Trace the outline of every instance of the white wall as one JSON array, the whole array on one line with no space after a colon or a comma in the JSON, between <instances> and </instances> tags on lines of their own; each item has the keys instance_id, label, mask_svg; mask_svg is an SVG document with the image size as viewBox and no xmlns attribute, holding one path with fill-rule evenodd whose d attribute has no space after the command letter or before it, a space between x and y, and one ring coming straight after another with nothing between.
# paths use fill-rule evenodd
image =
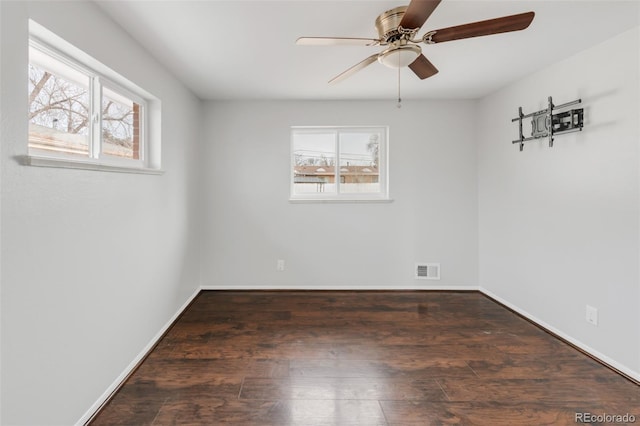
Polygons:
<instances>
[{"instance_id":1,"label":"white wall","mask_svg":"<svg viewBox=\"0 0 640 426\"><path fill-rule=\"evenodd\" d=\"M95 403L198 287L197 194L199 190L195 165L200 132L200 102L90 2L12 2L2 1L1 90L2 102L1 213L2 297L1 314L2 348L2 424L67 425L75 423ZM20 166L14 156L27 154L27 44L29 16L162 100L162 147L164 175L158 176Z\"/></svg>"},{"instance_id":2,"label":"white wall","mask_svg":"<svg viewBox=\"0 0 640 426\"><path fill-rule=\"evenodd\" d=\"M228 101L202 104L89 2L17 2L1 1L0 95L1 282L1 424L70 424L76 422L105 392L197 287L358 288L474 288L480 283L486 291L637 377L640 370L640 169L638 114L638 30L631 31L522 80L480 101L407 101L399 111L392 100L374 102ZM150 176L20 166L14 156L26 154L26 108L27 20L29 16L162 99L162 145L164 176ZM390 203L289 203L290 125L390 125ZM544 108L548 94L558 103L583 97L587 122L585 132L558 137L554 148L531 142L521 154L510 142L518 129L510 120L521 105L528 111ZM414 281L415 261L441 262L442 281ZM583 321L586 303L600 309L600 326L594 327ZM286 260L286 271L276 272L276 258Z\"/></svg>"},{"instance_id":3,"label":"white wall","mask_svg":"<svg viewBox=\"0 0 640 426\"><path fill-rule=\"evenodd\" d=\"M207 102L204 113L205 135L203 194L204 209L202 285L216 287L340 288L420 288L477 286L477 216L476 153L473 124L474 101L405 102L401 110L391 100L374 102L307 102L285 101L263 102ZM388 125L390 129L390 191L393 203L327 204L289 202L290 129L291 125ZM415 261L441 262L442 281L414 280L413 270ZM285 272L276 272L276 259L286 260Z\"/></svg>"},{"instance_id":4,"label":"white wall","mask_svg":"<svg viewBox=\"0 0 640 426\"><path fill-rule=\"evenodd\" d=\"M639 36L636 28L536 73L482 100L479 106L479 139L478 160L479 194L479 284L489 292L635 377L640 379L640 364L639 189ZM544 142L529 142L521 153L511 141L517 138L517 123L510 123L521 105L526 113L545 108L550 94L557 105L582 97L585 114L585 131L556 137L553 149ZM590 305L599 309L599 324L596 328L585 321L585 305Z\"/></svg>"}]
</instances>

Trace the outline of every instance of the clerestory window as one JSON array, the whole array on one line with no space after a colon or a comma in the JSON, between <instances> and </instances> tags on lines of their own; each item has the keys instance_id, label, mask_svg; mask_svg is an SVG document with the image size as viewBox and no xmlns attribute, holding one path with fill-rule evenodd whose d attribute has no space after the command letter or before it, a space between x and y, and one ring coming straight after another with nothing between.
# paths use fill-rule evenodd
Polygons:
<instances>
[{"instance_id":1,"label":"clerestory window","mask_svg":"<svg viewBox=\"0 0 640 426\"><path fill-rule=\"evenodd\" d=\"M108 76L69 53L56 48L39 39L31 36L29 46L28 87L29 108L28 119L29 125L28 152L29 158L59 160L64 164L80 164L116 167L120 170L153 168L160 169L156 160L152 166L149 160L148 111L148 102L144 94L131 89L134 85L123 77L114 73L101 64L102 69L110 71ZM55 165L54 161L45 165Z\"/></svg>"}]
</instances>

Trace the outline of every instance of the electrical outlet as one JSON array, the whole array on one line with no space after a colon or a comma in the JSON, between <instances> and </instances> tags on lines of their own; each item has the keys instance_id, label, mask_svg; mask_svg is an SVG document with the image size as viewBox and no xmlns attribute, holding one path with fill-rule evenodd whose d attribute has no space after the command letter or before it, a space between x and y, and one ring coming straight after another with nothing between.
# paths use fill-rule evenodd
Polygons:
<instances>
[{"instance_id":1,"label":"electrical outlet","mask_svg":"<svg viewBox=\"0 0 640 426\"><path fill-rule=\"evenodd\" d=\"M277 262L277 268L276 266L277 271L284 271L285 269L285 261L282 259L278 259Z\"/></svg>"},{"instance_id":2,"label":"electrical outlet","mask_svg":"<svg viewBox=\"0 0 640 426\"><path fill-rule=\"evenodd\" d=\"M598 312L597 308L592 307L588 305L586 305L586 321L591 324L595 326L599 325L598 324Z\"/></svg>"}]
</instances>

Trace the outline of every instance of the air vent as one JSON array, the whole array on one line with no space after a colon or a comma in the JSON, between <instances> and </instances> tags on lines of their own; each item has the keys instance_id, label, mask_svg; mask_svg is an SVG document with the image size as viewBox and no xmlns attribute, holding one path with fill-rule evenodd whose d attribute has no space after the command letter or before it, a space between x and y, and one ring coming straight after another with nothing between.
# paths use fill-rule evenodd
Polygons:
<instances>
[{"instance_id":1,"label":"air vent","mask_svg":"<svg viewBox=\"0 0 640 426\"><path fill-rule=\"evenodd\" d=\"M440 263L417 263L415 266L415 279L421 279L440 280Z\"/></svg>"}]
</instances>

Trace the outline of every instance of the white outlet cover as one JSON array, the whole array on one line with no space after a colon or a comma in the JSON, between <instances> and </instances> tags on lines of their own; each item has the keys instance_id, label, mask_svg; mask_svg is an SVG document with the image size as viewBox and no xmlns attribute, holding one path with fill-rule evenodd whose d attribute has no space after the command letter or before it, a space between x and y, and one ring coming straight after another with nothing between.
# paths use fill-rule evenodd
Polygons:
<instances>
[{"instance_id":1,"label":"white outlet cover","mask_svg":"<svg viewBox=\"0 0 640 426\"><path fill-rule=\"evenodd\" d=\"M586 321L591 324L595 326L599 325L598 324L598 312L597 308L591 307L593 306L586 305Z\"/></svg>"}]
</instances>

